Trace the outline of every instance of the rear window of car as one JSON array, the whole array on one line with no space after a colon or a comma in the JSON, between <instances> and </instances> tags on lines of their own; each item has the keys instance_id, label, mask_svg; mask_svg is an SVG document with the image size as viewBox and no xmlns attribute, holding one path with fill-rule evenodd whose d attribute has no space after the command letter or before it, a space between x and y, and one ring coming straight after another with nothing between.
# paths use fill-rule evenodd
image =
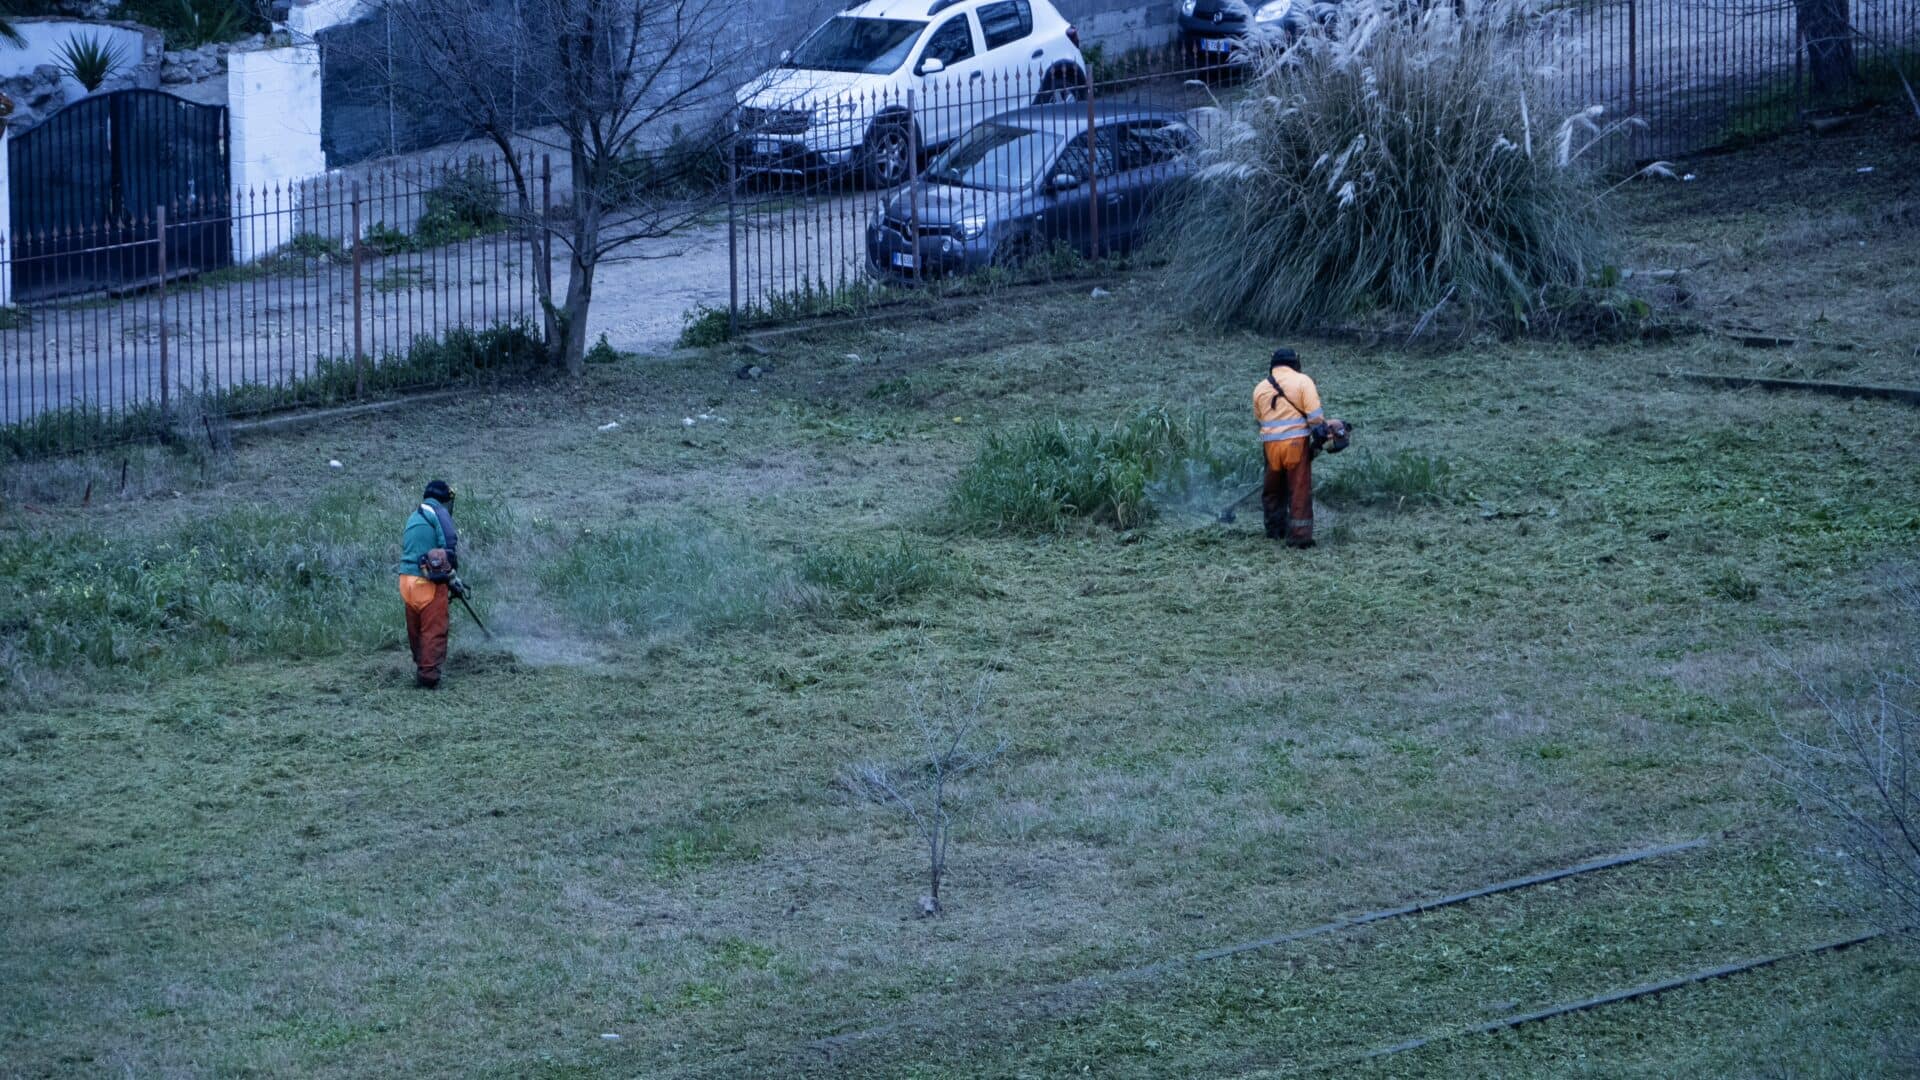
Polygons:
<instances>
[{"instance_id":1,"label":"rear window of car","mask_svg":"<svg viewBox=\"0 0 1920 1080\"><path fill-rule=\"evenodd\" d=\"M1015 42L1031 34L1033 27L1032 12L1029 0L1003 0L1003 2L984 5L978 11L986 48L990 50Z\"/></svg>"},{"instance_id":2,"label":"rear window of car","mask_svg":"<svg viewBox=\"0 0 1920 1080\"><path fill-rule=\"evenodd\" d=\"M919 21L837 16L821 26L794 51L785 63L788 68L871 74L886 74L897 70L904 62L925 22Z\"/></svg>"}]
</instances>

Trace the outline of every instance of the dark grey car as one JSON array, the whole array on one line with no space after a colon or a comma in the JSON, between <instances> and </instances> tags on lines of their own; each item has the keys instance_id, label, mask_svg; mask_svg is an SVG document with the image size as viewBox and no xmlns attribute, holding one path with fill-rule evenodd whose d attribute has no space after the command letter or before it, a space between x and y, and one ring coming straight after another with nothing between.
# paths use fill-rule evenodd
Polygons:
<instances>
[{"instance_id":1,"label":"dark grey car","mask_svg":"<svg viewBox=\"0 0 1920 1080\"><path fill-rule=\"evenodd\" d=\"M1062 246L1086 257L1129 250L1140 240L1156 206L1190 171L1194 133L1180 113L1121 104L1096 105L1089 139L1089 109L1084 103L1032 106L995 116L977 125L930 162L919 181L885 197L866 235L869 270L877 276L902 279L946 276L996 266L1014 267Z\"/></svg>"}]
</instances>

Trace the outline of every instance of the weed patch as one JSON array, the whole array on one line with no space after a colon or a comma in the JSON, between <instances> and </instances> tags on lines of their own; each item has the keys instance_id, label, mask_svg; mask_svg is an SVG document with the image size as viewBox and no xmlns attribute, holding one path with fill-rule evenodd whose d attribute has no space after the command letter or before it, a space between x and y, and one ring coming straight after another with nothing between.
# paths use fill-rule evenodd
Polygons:
<instances>
[{"instance_id":1,"label":"weed patch","mask_svg":"<svg viewBox=\"0 0 1920 1080\"><path fill-rule=\"evenodd\" d=\"M899 603L927 593L954 587L962 577L951 559L927 545L901 536L889 545L832 544L815 549L801 561L800 579L825 591L836 609L849 614L872 615Z\"/></svg>"},{"instance_id":2,"label":"weed patch","mask_svg":"<svg viewBox=\"0 0 1920 1080\"><path fill-rule=\"evenodd\" d=\"M1111 426L1038 422L1010 433L990 435L961 474L947 506L954 523L970 531L1029 533L1057 531L1078 520L1127 529L1143 524L1155 517L1157 500L1177 496L1203 483L1217 486L1236 479L1251 480L1252 468L1242 440L1227 439L1200 415L1155 408Z\"/></svg>"}]
</instances>

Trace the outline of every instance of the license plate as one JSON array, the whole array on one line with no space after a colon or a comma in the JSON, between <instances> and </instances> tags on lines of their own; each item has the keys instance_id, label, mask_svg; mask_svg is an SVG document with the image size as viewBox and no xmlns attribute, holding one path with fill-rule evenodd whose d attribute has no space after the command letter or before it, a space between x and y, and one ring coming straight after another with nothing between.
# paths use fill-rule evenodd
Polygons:
<instances>
[{"instance_id":1,"label":"license plate","mask_svg":"<svg viewBox=\"0 0 1920 1080\"><path fill-rule=\"evenodd\" d=\"M781 140L764 138L756 140L753 145L753 150L757 155L769 157L778 157L783 153L788 144Z\"/></svg>"},{"instance_id":2,"label":"license plate","mask_svg":"<svg viewBox=\"0 0 1920 1080\"><path fill-rule=\"evenodd\" d=\"M1222 53L1227 53L1231 51L1233 43L1230 39L1222 38L1201 39L1199 43L1201 52Z\"/></svg>"},{"instance_id":3,"label":"license plate","mask_svg":"<svg viewBox=\"0 0 1920 1080\"><path fill-rule=\"evenodd\" d=\"M917 267L917 256L910 253L895 252L891 256L891 262L894 267L910 269Z\"/></svg>"}]
</instances>

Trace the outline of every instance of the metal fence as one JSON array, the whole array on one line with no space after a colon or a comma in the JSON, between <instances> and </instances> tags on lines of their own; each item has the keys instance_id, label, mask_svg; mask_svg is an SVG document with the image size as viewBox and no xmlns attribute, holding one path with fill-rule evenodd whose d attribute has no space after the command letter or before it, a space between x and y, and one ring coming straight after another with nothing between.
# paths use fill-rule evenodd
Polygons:
<instances>
[{"instance_id":1,"label":"metal fence","mask_svg":"<svg viewBox=\"0 0 1920 1080\"><path fill-rule=\"evenodd\" d=\"M1232 99L1247 69L1225 54L1179 50L1136 54L1075 86L1040 72L921 80L922 89L810 109L808 101L754 101L738 114L729 183L730 321L858 310L898 298L903 289L978 289L1002 282L1074 273L1135 248L1165 178L1164 142L1155 145L1150 132L1169 116L1202 123L1196 107ZM1639 119L1593 152L1616 168L1691 153L1783 130L1811 109L1846 108L1875 95L1899 95L1896 66L1920 58L1920 0L1851 0L1851 77L1837 93L1817 92L1792 4L1757 0L1579 0L1524 33L1566 108L1600 105L1609 119ZM917 184L934 148L956 139L955 156L975 164L976 174L935 186ZM1001 132L1002 146L962 133L997 117L1030 136ZM1059 159L1051 174L1069 173L1074 184L1052 183L1039 171Z\"/></svg>"},{"instance_id":2,"label":"metal fence","mask_svg":"<svg viewBox=\"0 0 1920 1080\"><path fill-rule=\"evenodd\" d=\"M451 331L516 326L537 337L536 281L542 238L528 229L506 161L496 156L425 169L377 173L355 181L339 176L232 194L230 206L211 231L203 208L192 225L181 225L178 208L163 203L120 220L62 231L59 236L15 235L12 253L0 246L0 276L33 277L39 259L89 260L150 270L144 279L89 295L0 309L0 433L18 454L42 447L66 448L155 434L182 414L231 416L286 406L337 402L445 381L488 369L510 343L496 334L482 343L457 335L451 349L443 342ZM200 245L227 247L234 264L208 272L197 268L217 264ZM19 254L54 249L58 255Z\"/></svg>"}]
</instances>

